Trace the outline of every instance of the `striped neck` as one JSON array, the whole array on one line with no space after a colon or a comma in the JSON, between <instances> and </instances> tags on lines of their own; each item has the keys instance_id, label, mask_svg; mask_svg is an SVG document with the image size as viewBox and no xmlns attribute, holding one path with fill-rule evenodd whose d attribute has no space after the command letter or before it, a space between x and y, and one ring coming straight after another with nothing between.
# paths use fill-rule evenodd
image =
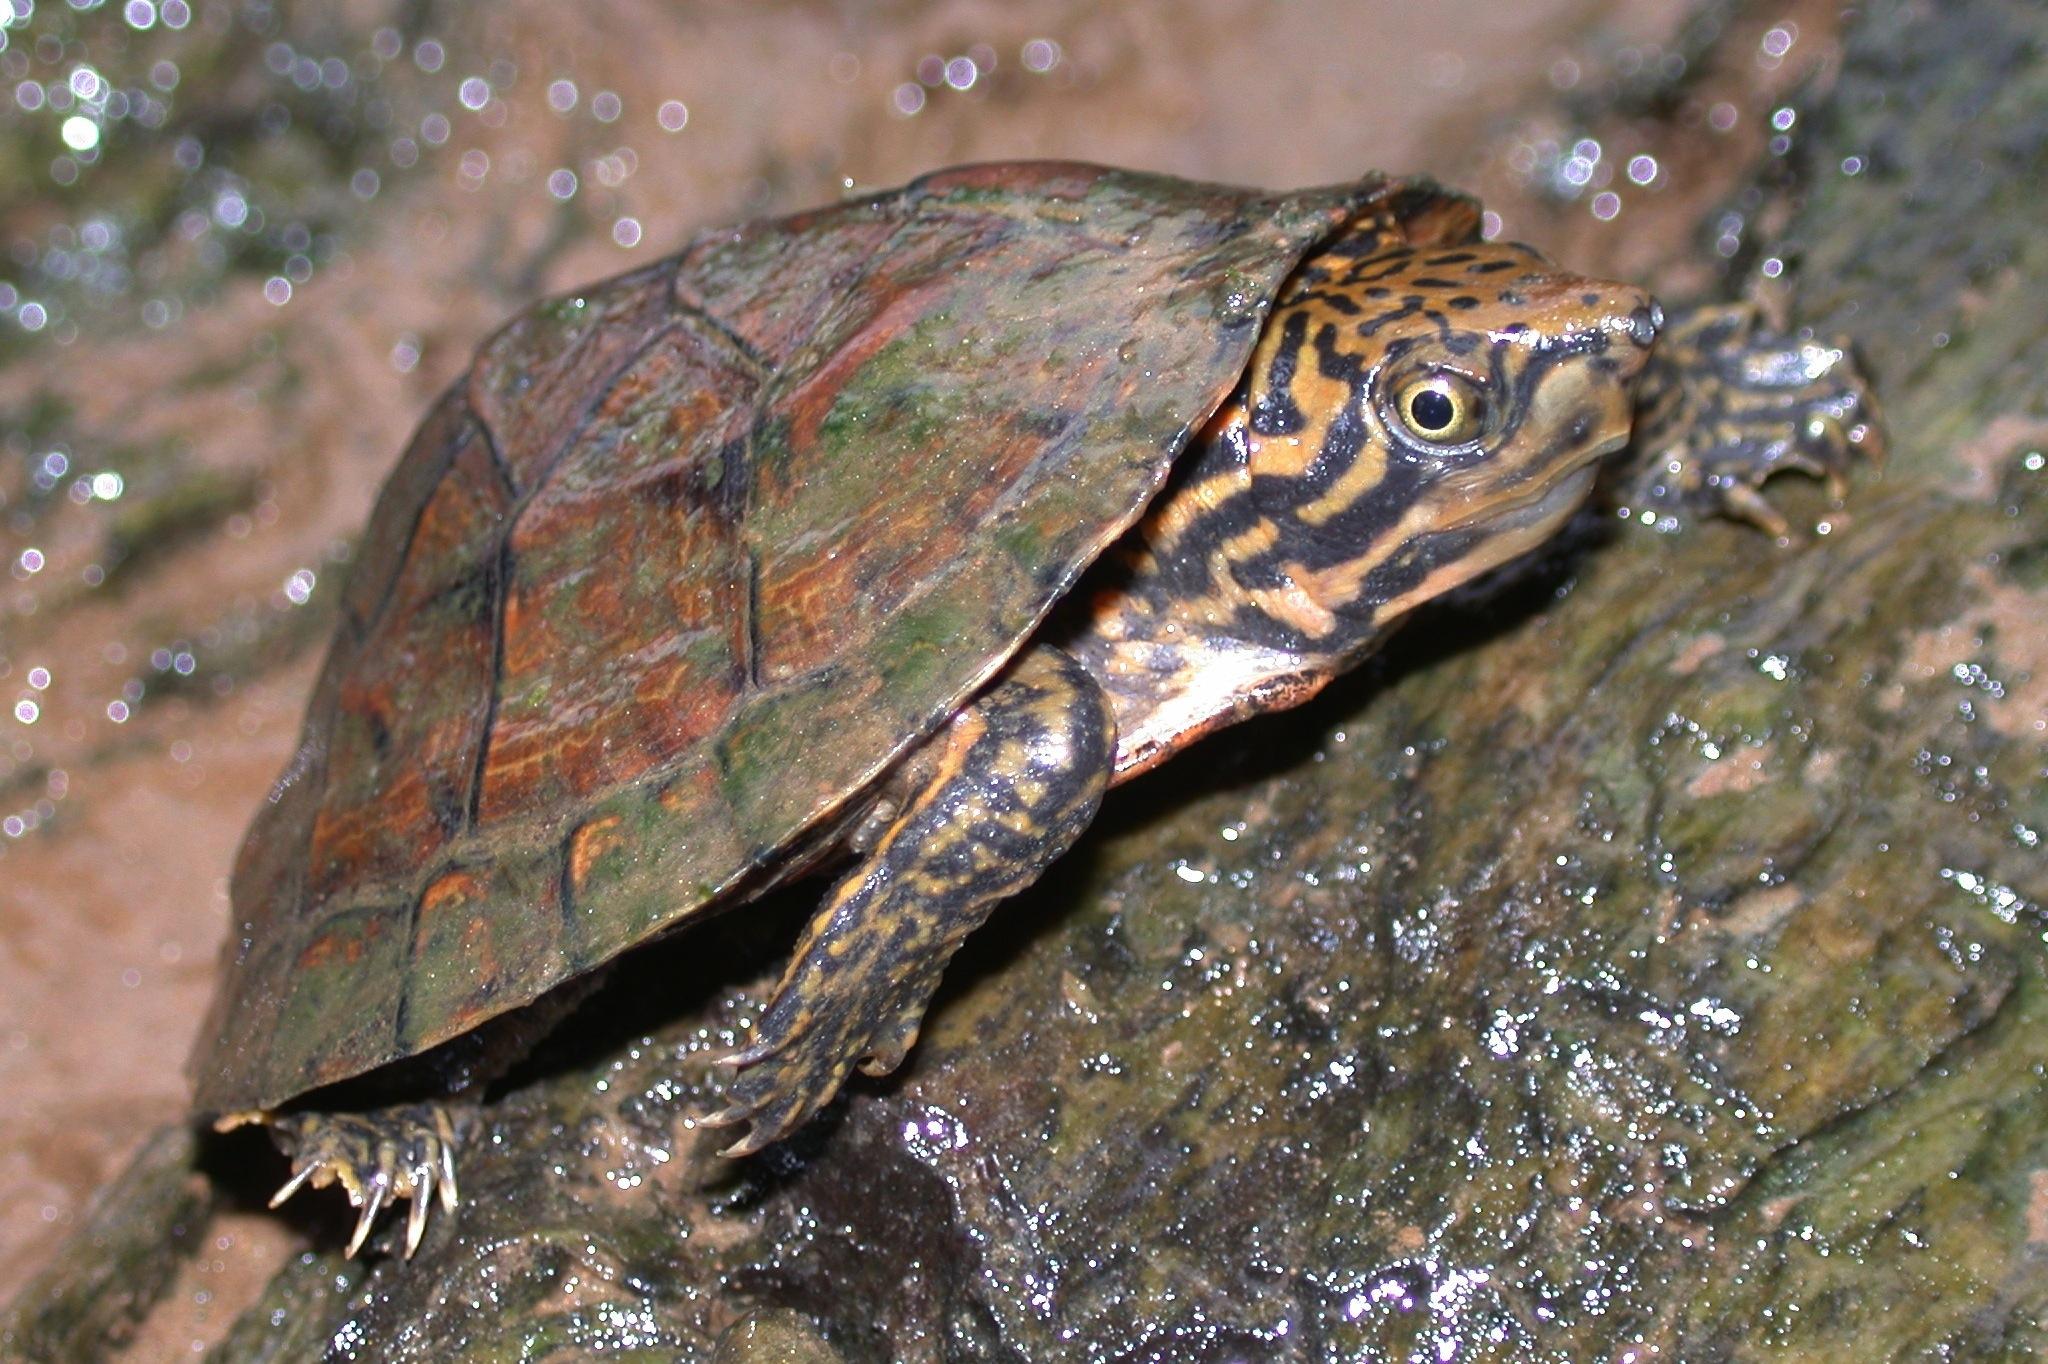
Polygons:
<instances>
[{"instance_id":1,"label":"striped neck","mask_svg":"<svg viewBox=\"0 0 2048 1364\"><path fill-rule=\"evenodd\" d=\"M1204 427L1145 516L1101 566L1053 639L1072 648L1112 695L1125 741L1118 770L1138 770L1229 718L1298 701L1361 656L1412 608L1529 549L1556 531L1590 491L1594 460L1626 439L1632 386L1654 331L1650 303L1639 291L1563 273L1523 246L1478 244L1390 247L1383 226L1334 241L1297 270L1275 305L1238 389Z\"/></svg>"}]
</instances>

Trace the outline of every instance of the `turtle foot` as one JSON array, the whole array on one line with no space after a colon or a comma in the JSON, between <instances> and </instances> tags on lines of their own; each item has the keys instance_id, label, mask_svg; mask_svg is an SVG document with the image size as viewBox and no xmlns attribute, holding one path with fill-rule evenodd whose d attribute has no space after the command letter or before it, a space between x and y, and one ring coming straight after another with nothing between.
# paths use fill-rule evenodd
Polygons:
<instances>
[{"instance_id":1,"label":"turtle foot","mask_svg":"<svg viewBox=\"0 0 2048 1364\"><path fill-rule=\"evenodd\" d=\"M255 1122L268 1127L281 1148L292 1157L292 1175L269 1201L274 1209L304 1187L323 1188L339 1183L359 1214L345 1254L352 1258L362 1246L383 1208L399 1199L410 1199L404 1245L404 1257L411 1258L423 1235L429 1204L437 1195L445 1211L452 1211L459 1200L454 1161L455 1123L448 1106L438 1103L417 1103L360 1112L303 1112L280 1114L258 1111L228 1114L215 1123L216 1130L226 1131Z\"/></svg>"},{"instance_id":2,"label":"turtle foot","mask_svg":"<svg viewBox=\"0 0 2048 1364\"><path fill-rule=\"evenodd\" d=\"M1639 390L1635 445L1646 457L1625 498L1633 508L1674 510L1688 504L1749 522L1775 537L1788 534L1789 523L1758 490L1779 471L1794 470L1822 479L1836 500L1846 493L1849 474L1860 457L1881 462L1884 445L1873 395L1844 343L1814 336L1810 330L1793 330L1767 317L1758 305L1738 304L1671 310Z\"/></svg>"},{"instance_id":3,"label":"turtle foot","mask_svg":"<svg viewBox=\"0 0 2048 1364\"><path fill-rule=\"evenodd\" d=\"M897 1068L916 1041L926 1003L938 976L933 970L930 982L908 990L889 990L872 1000L840 997L798 1004L802 991L783 991L763 1018L752 1045L721 1058L719 1064L738 1072L728 1088L728 1106L702 1121L714 1127L748 1123L747 1134L720 1153L735 1158L749 1155L790 1135L831 1101L855 1066L865 1075L882 1076Z\"/></svg>"}]
</instances>

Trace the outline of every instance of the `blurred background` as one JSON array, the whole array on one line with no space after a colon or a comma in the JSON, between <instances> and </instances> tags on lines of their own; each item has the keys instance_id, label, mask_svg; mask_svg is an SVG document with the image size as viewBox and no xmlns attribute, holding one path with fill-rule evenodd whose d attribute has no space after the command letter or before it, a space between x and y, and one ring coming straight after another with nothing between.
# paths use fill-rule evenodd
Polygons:
<instances>
[{"instance_id":1,"label":"blurred background","mask_svg":"<svg viewBox=\"0 0 2048 1364\"><path fill-rule=\"evenodd\" d=\"M1486 197L1491 231L1535 241L1564 263L1690 295L1773 272L1748 252L1743 203L1696 224L1787 137L1783 96L1831 56L1833 6L1467 0L1423 6L1350 0L1034 0L456 4L239 0L0 0L0 1301L18 1287L146 1132L183 1112L183 1065L226 923L226 875L241 828L290 751L340 575L378 482L429 402L494 326L532 299L669 254L699 227L817 204L959 161L1071 157L1275 188L1348 179L1369 168L1432 175ZM290 1242L278 1224L232 1217L199 1268L219 1276L177 1328L201 1343L224 1327Z\"/></svg>"}]
</instances>

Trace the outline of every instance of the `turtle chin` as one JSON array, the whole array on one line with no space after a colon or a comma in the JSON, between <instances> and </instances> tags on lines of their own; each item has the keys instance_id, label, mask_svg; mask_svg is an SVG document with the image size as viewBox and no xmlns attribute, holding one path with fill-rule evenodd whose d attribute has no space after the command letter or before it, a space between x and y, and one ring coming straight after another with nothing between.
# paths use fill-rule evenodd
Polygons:
<instances>
[{"instance_id":1,"label":"turtle chin","mask_svg":"<svg viewBox=\"0 0 2048 1364\"><path fill-rule=\"evenodd\" d=\"M1615 445L1607 442L1588 450L1584 456L1533 489L1516 489L1519 496L1500 498L1470 510L1445 526L1447 531L1468 532L1487 542L1529 543L1556 530L1589 494L1596 475L1598 458ZM1489 551L1484 551L1490 564L1501 561Z\"/></svg>"}]
</instances>

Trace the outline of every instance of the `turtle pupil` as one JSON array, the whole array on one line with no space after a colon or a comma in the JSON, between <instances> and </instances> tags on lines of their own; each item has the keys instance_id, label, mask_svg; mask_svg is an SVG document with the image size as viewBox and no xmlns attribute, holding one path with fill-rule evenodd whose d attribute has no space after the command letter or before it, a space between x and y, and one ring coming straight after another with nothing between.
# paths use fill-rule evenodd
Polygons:
<instances>
[{"instance_id":1,"label":"turtle pupil","mask_svg":"<svg viewBox=\"0 0 2048 1364\"><path fill-rule=\"evenodd\" d=\"M1455 417L1455 405L1450 397L1437 389L1426 389L1412 396L1410 404L1410 415L1421 430L1438 432L1450 427Z\"/></svg>"}]
</instances>

